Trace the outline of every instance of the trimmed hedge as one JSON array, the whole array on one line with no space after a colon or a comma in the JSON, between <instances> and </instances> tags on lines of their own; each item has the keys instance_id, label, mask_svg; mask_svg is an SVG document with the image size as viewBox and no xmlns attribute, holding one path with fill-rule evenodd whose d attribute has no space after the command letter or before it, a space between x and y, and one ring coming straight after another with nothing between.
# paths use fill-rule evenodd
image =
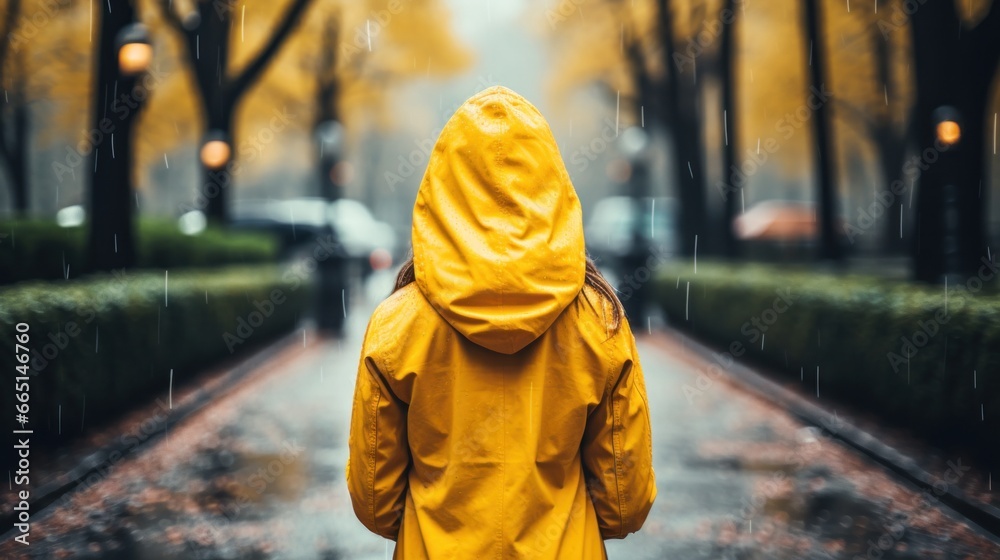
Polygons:
<instances>
[{"instance_id":1,"label":"trimmed hedge","mask_svg":"<svg viewBox=\"0 0 1000 560\"><path fill-rule=\"evenodd\" d=\"M144 218L137 221L136 238L136 268L175 268L274 262L278 259L279 243L274 237L266 234L210 228L194 236L182 234L173 221L153 218ZM70 278L78 278L86 272L87 260L87 228L83 226L64 228L49 220L18 220L0 222L0 245L0 285L34 279L65 279L64 266L68 266Z\"/></svg>"},{"instance_id":2,"label":"trimmed hedge","mask_svg":"<svg viewBox=\"0 0 1000 560\"><path fill-rule=\"evenodd\" d=\"M80 434L84 413L87 425L106 419L168 390L172 369L174 387L184 379L244 349L295 329L311 298L311 284L283 277L277 266L263 265L207 271L203 270L171 273L165 285L164 271L95 277L73 282L32 282L0 289L0 339L7 343L0 356L3 378L2 405L8 427L14 420L15 337L16 324L23 322L30 326L30 417L35 439L54 441ZM62 437L57 425L61 405Z\"/></svg>"},{"instance_id":3,"label":"trimmed hedge","mask_svg":"<svg viewBox=\"0 0 1000 560\"><path fill-rule=\"evenodd\" d=\"M764 265L700 262L696 274L690 265L670 264L657 273L655 296L674 327L693 331L733 354L759 360L788 375L808 393L816 395L816 371L819 366L819 398L836 400L863 408L891 424L902 426L940 445L975 449L986 462L1000 463L1000 351L1000 276L986 269L987 280L975 279L950 289L946 305L945 289L861 276L835 276L797 268Z\"/></svg>"}]
</instances>

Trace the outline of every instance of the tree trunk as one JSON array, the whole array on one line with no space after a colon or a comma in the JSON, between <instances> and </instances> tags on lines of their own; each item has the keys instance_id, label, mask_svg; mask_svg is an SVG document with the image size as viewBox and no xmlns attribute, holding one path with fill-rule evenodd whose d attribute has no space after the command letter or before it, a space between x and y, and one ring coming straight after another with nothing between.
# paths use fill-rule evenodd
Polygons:
<instances>
[{"instance_id":1,"label":"tree trunk","mask_svg":"<svg viewBox=\"0 0 1000 560\"><path fill-rule=\"evenodd\" d=\"M974 30L962 29L960 34L954 31L962 25L951 1L929 0L912 16L912 26L917 97L915 111L915 137L919 148L921 174L917 194L917 221L913 244L913 275L918 280L931 283L941 282L948 273L967 277L975 274L987 254L985 227L986 192L985 125L990 89L994 80L1000 45L996 27L1000 18L1000 8L994 3L984 20ZM936 142L937 109L948 106L956 110L962 132L959 144L949 147ZM954 217L946 221L946 211Z\"/></svg>"},{"instance_id":2,"label":"tree trunk","mask_svg":"<svg viewBox=\"0 0 1000 560\"><path fill-rule=\"evenodd\" d=\"M736 53L735 20L723 26L721 41L720 66L720 74L722 89L722 99L725 131L724 135L723 160L724 180L726 174L738 166L736 159L738 135L736 107L736 84L737 76L735 59ZM732 258L738 256L740 248L733 230L733 221L736 216L737 197L743 193L722 188L723 208L720 230L721 247L724 255ZM735 0L726 0L723 10L736 11Z\"/></svg>"},{"instance_id":3,"label":"tree trunk","mask_svg":"<svg viewBox=\"0 0 1000 560\"><path fill-rule=\"evenodd\" d=\"M813 108L815 143L815 159L817 171L817 217L819 250L818 257L824 260L836 261L842 259L842 251L835 224L837 213L836 181L835 174L836 161L830 116L827 102L821 99L817 107ZM825 66L826 62L825 47L821 33L820 9L816 0L806 0L804 10L806 37L810 50L808 54L808 73L812 91L821 93L826 82Z\"/></svg>"},{"instance_id":4,"label":"tree trunk","mask_svg":"<svg viewBox=\"0 0 1000 560\"><path fill-rule=\"evenodd\" d=\"M4 162L10 184L12 206L16 216L23 217L27 215L28 207L28 190L27 183L29 111L26 103L25 84L26 77L23 66L23 55L18 51L11 52L12 44L11 40L0 41L0 81L6 90L7 100L5 109L10 111L11 129L8 134L7 128L0 122L0 155ZM8 0L2 32L2 36L9 39L20 17L21 0ZM13 76L3 73L9 68Z\"/></svg>"},{"instance_id":5,"label":"tree trunk","mask_svg":"<svg viewBox=\"0 0 1000 560\"><path fill-rule=\"evenodd\" d=\"M710 243L705 234L710 231L705 227L706 206L703 184L703 140L700 126L698 96L699 88L694 82L694 68L685 75L675 62L676 53L669 0L659 0L660 31L666 57L664 64L668 73L665 117L672 134L674 157L674 172L679 201L679 242L678 251L681 255L694 256L696 242L700 242L703 249Z\"/></svg>"},{"instance_id":6,"label":"tree trunk","mask_svg":"<svg viewBox=\"0 0 1000 560\"><path fill-rule=\"evenodd\" d=\"M876 81L883 85L886 102L885 112L875 120L870 128L872 139L878 149L878 161L882 192L892 197L886 208L880 240L880 251L886 255L896 255L905 252L903 211L906 198L905 190L897 194L893 188L895 181L905 181L903 174L903 166L910 139L910 130L909 119L912 119L912 110L902 130L897 130L893 122L892 113L888 106L889 100L897 100L901 97L895 86L891 71L893 61L889 40L878 26L872 28L871 35L876 67Z\"/></svg>"},{"instance_id":7,"label":"tree trunk","mask_svg":"<svg viewBox=\"0 0 1000 560\"><path fill-rule=\"evenodd\" d=\"M24 103L24 98L22 93L18 98L18 104L11 109L13 125L12 139L9 144L5 141L4 151L7 170L10 182L12 206L17 217L26 217L29 208L27 174L29 137L28 139L28 129L29 109Z\"/></svg>"},{"instance_id":8,"label":"tree trunk","mask_svg":"<svg viewBox=\"0 0 1000 560\"><path fill-rule=\"evenodd\" d=\"M234 0L218 0L211 2L195 2L193 8L199 13L197 18L180 17L173 9L172 1L160 0L166 21L185 37L188 59L194 70L199 95L205 116L208 135L220 133L231 146L230 162L235 159L234 113L236 105L255 82L277 52L312 0L293 0L268 40L260 50L236 76L228 75L230 34L232 27L232 13L236 6ZM200 195L207 199L206 214L211 221L218 223L225 222L228 216L228 189L233 183L232 166L227 166L225 170L213 172L202 167L202 182Z\"/></svg>"},{"instance_id":9,"label":"tree trunk","mask_svg":"<svg viewBox=\"0 0 1000 560\"><path fill-rule=\"evenodd\" d=\"M132 186L131 181L132 159L131 139L135 116L141 106L131 94L137 80L121 75L119 69L116 36L123 27L136 20L131 2L122 0L114 3L112 10L105 1L99 4L101 10L99 43L96 60L97 74L94 91L93 116L91 130L101 130L101 135L93 146L88 171L90 180L89 239L88 251L90 268L94 270L109 270L133 265L135 260L134 236L132 214Z\"/></svg>"},{"instance_id":10,"label":"tree trunk","mask_svg":"<svg viewBox=\"0 0 1000 560\"><path fill-rule=\"evenodd\" d=\"M206 123L206 137L220 133L235 153L233 121L234 103L229 97L227 90L227 70L230 50L231 10L217 10L214 2L203 2L198 4L201 20L198 32L194 37L195 44L188 47L195 51L195 73L200 92ZM211 222L224 223L227 219L228 191L234 181L231 173L225 169L216 171L206 168L199 158L201 174L204 179L202 195L207 199L206 216ZM231 152L230 159L236 155Z\"/></svg>"}]
</instances>

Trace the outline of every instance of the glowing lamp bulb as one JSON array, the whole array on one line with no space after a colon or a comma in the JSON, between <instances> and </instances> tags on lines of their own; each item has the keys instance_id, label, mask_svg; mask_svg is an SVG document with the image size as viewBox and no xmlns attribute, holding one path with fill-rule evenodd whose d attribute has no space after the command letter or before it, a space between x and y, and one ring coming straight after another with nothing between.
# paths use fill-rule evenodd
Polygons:
<instances>
[{"instance_id":1,"label":"glowing lamp bulb","mask_svg":"<svg viewBox=\"0 0 1000 560\"><path fill-rule=\"evenodd\" d=\"M149 68L153 55L152 45L146 43L136 42L123 45L119 50L119 67L122 74L129 76L133 76L143 72Z\"/></svg>"},{"instance_id":2,"label":"glowing lamp bulb","mask_svg":"<svg viewBox=\"0 0 1000 560\"><path fill-rule=\"evenodd\" d=\"M231 149L228 143L223 140L215 140L207 141L202 147L200 151L200 159L205 167L215 170L220 169L228 163L231 155Z\"/></svg>"},{"instance_id":3,"label":"glowing lamp bulb","mask_svg":"<svg viewBox=\"0 0 1000 560\"><path fill-rule=\"evenodd\" d=\"M952 120L945 120L938 123L936 127L936 134L939 141L946 146L952 146L958 143L961 138L961 129L958 123Z\"/></svg>"}]
</instances>

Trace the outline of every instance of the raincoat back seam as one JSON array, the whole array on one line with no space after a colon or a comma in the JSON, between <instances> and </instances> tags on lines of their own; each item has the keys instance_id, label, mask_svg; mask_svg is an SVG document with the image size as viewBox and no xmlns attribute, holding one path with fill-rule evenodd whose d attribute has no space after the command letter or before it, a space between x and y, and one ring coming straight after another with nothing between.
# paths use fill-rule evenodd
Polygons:
<instances>
[{"instance_id":1,"label":"raincoat back seam","mask_svg":"<svg viewBox=\"0 0 1000 560\"><path fill-rule=\"evenodd\" d=\"M371 465L369 479L370 492L369 509L373 527L378 535L382 533L379 530L375 513L375 474L377 470L376 459L377 455L378 433L378 417L377 413L381 398L381 388L375 383L375 397L372 408L373 427L372 434L369 441L370 447L369 455ZM371 371L367 372L371 377Z\"/></svg>"}]
</instances>

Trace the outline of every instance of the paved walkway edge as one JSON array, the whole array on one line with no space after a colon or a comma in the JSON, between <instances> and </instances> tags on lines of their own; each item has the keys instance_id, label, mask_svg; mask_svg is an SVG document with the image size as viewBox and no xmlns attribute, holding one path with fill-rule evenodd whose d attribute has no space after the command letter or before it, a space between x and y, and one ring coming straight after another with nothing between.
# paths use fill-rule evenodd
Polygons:
<instances>
[{"instance_id":1,"label":"paved walkway edge","mask_svg":"<svg viewBox=\"0 0 1000 560\"><path fill-rule=\"evenodd\" d=\"M292 344L301 344L302 330L306 326L301 326L260 348L233 365L220 381L211 389L198 389L190 400L171 410L167 421L156 427L147 438L136 444L126 445L119 440L98 449L86 456L78 465L56 480L42 486L32 492L35 497L31 502L32 522L36 522L45 516L47 508L60 498L73 490L80 481L95 473L99 473L99 468L109 463L111 454L117 452L122 456L122 461L126 461L136 456L138 451L161 439L156 437L200 411L205 405L235 389L238 382L245 379L261 366ZM6 527L17 523L15 512L3 516L2 522ZM18 531L15 527L0 536L0 542L5 541Z\"/></svg>"},{"instance_id":2,"label":"paved walkway edge","mask_svg":"<svg viewBox=\"0 0 1000 560\"><path fill-rule=\"evenodd\" d=\"M734 360L730 367L720 368L734 382L757 396L782 408L806 424L822 429L833 438L859 451L869 458L932 496L937 494L933 486L942 480L921 469L916 461L852 424L844 418L769 379L745 364ZM960 490L949 484L943 493L937 496L938 500L989 534L996 542L1000 543L1000 508L978 501L967 496ZM711 356L717 353L715 349L680 331L666 327L666 333L677 338L707 361L711 361Z\"/></svg>"}]
</instances>

